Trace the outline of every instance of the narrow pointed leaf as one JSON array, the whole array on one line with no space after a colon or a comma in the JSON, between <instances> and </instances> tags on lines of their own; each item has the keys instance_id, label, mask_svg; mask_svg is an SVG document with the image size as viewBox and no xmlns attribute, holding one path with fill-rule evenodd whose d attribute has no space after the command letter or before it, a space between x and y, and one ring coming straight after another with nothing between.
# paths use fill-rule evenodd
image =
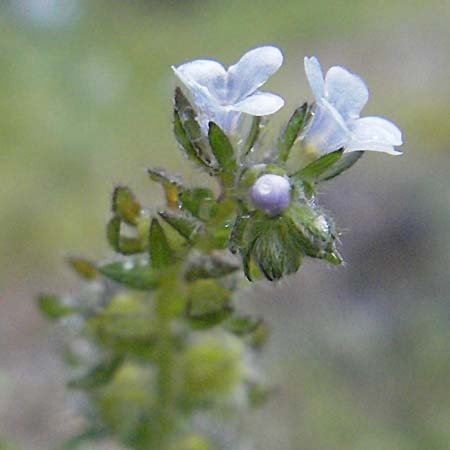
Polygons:
<instances>
[{"instance_id":1,"label":"narrow pointed leaf","mask_svg":"<svg viewBox=\"0 0 450 450\"><path fill-rule=\"evenodd\" d=\"M295 110L278 141L278 158L279 162L286 162L289 156L290 151L295 141L298 137L307 121L308 115L308 105L309 104L305 103Z\"/></svg>"},{"instance_id":2,"label":"narrow pointed leaf","mask_svg":"<svg viewBox=\"0 0 450 450\"><path fill-rule=\"evenodd\" d=\"M151 224L149 236L150 252L150 256L151 264L154 269L160 269L170 264L173 260L173 254L168 242L166 235L158 220L154 217Z\"/></svg>"},{"instance_id":3,"label":"narrow pointed leaf","mask_svg":"<svg viewBox=\"0 0 450 450\"><path fill-rule=\"evenodd\" d=\"M184 214L172 212L173 211L160 211L159 215L183 237L188 240L192 240L197 233L201 226L200 222L195 219Z\"/></svg>"},{"instance_id":4,"label":"narrow pointed leaf","mask_svg":"<svg viewBox=\"0 0 450 450\"><path fill-rule=\"evenodd\" d=\"M136 225L141 211L141 206L132 192L129 188L123 186L119 186L115 188L113 193L112 208L114 213L123 221L131 225Z\"/></svg>"},{"instance_id":5,"label":"narrow pointed leaf","mask_svg":"<svg viewBox=\"0 0 450 450\"><path fill-rule=\"evenodd\" d=\"M207 169L209 173L213 173L214 169L209 152L205 144L200 126L197 121L195 112L191 105L181 90L178 87L175 92L174 127L174 132L177 140L183 148L188 158L202 167Z\"/></svg>"},{"instance_id":6,"label":"narrow pointed leaf","mask_svg":"<svg viewBox=\"0 0 450 450\"><path fill-rule=\"evenodd\" d=\"M235 170L236 166L236 160L234 150L228 138L221 128L211 121L209 124L209 131L208 135L210 144L217 161L219 164L222 171L227 173L231 173Z\"/></svg>"},{"instance_id":7,"label":"narrow pointed leaf","mask_svg":"<svg viewBox=\"0 0 450 450\"><path fill-rule=\"evenodd\" d=\"M242 153L245 157L251 151L255 144L259 136L260 131L261 127L261 117L259 116L254 116L252 121L252 125L251 127L245 143L243 147L243 153Z\"/></svg>"},{"instance_id":8,"label":"narrow pointed leaf","mask_svg":"<svg viewBox=\"0 0 450 450\"><path fill-rule=\"evenodd\" d=\"M100 273L106 277L128 287L139 290L151 290L157 287L158 281L157 277L153 269L149 264L148 261L136 258L123 261L112 262L99 267Z\"/></svg>"},{"instance_id":9,"label":"narrow pointed leaf","mask_svg":"<svg viewBox=\"0 0 450 450\"><path fill-rule=\"evenodd\" d=\"M79 378L69 381L68 386L74 389L93 389L104 385L108 383L122 364L123 360L123 356L117 356L100 363L83 376Z\"/></svg>"},{"instance_id":10,"label":"narrow pointed leaf","mask_svg":"<svg viewBox=\"0 0 450 450\"><path fill-rule=\"evenodd\" d=\"M77 274L86 279L90 280L95 279L98 275L98 271L96 265L90 261L86 259L79 257L68 257L68 263Z\"/></svg>"},{"instance_id":11,"label":"narrow pointed leaf","mask_svg":"<svg viewBox=\"0 0 450 450\"><path fill-rule=\"evenodd\" d=\"M73 314L78 312L78 308L75 306L70 304L63 299L57 296L51 295L42 295L38 297L38 305L41 312L48 318L52 320L55 320L68 315Z\"/></svg>"},{"instance_id":12,"label":"narrow pointed leaf","mask_svg":"<svg viewBox=\"0 0 450 450\"><path fill-rule=\"evenodd\" d=\"M339 175L346 170L353 166L363 155L365 151L354 151L356 152L344 153L342 156L336 163L326 170L317 178L317 182L325 181L333 178Z\"/></svg>"},{"instance_id":13,"label":"narrow pointed leaf","mask_svg":"<svg viewBox=\"0 0 450 450\"><path fill-rule=\"evenodd\" d=\"M341 158L343 153L343 149L342 149L329 153L319 158L308 165L292 176L297 177L303 179L315 181L325 172L333 166Z\"/></svg>"}]
</instances>

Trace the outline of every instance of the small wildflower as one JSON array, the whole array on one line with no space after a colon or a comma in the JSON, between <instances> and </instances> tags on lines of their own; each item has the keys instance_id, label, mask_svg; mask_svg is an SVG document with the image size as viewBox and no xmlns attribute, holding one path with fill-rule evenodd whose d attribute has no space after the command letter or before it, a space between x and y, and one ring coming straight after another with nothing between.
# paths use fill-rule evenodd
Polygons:
<instances>
[{"instance_id":1,"label":"small wildflower","mask_svg":"<svg viewBox=\"0 0 450 450\"><path fill-rule=\"evenodd\" d=\"M176 75L191 93L202 128L207 131L209 121L213 121L218 125L228 134L235 134L239 125L241 114L245 113L254 116L262 116L275 113L284 105L284 101L280 96L259 90L269 77L279 69L283 60L283 55L278 48L271 46L263 46L251 50L244 54L238 62L226 69L217 61L205 59L194 60L173 68Z\"/></svg>"},{"instance_id":2,"label":"small wildflower","mask_svg":"<svg viewBox=\"0 0 450 450\"><path fill-rule=\"evenodd\" d=\"M402 134L398 127L386 119L379 117L368 117L360 118L361 111L367 102L369 97L368 87L360 77L339 66L331 67L324 78L320 64L316 57L304 57L305 70L310 86L315 98L315 104L312 111L313 117L302 139L303 146L320 154L325 154L341 148L348 152L365 150L383 152L393 155L398 155L402 153L393 147L402 145Z\"/></svg>"}]
</instances>

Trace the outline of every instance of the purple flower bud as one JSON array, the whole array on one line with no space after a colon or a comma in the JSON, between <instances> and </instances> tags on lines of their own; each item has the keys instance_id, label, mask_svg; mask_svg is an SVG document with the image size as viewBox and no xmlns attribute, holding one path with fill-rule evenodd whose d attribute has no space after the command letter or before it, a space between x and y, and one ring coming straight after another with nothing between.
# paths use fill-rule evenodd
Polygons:
<instances>
[{"instance_id":1,"label":"purple flower bud","mask_svg":"<svg viewBox=\"0 0 450 450\"><path fill-rule=\"evenodd\" d=\"M272 174L266 174L257 179L251 190L250 197L254 205L265 212L270 216L274 216L278 214L289 205L290 199L290 191L291 187L288 180L283 176Z\"/></svg>"}]
</instances>

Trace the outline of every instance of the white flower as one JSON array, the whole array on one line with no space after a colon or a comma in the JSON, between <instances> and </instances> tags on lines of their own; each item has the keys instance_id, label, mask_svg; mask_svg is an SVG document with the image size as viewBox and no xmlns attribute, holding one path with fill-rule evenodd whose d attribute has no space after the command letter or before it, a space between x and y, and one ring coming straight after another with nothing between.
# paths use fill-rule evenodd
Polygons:
<instances>
[{"instance_id":1,"label":"white flower","mask_svg":"<svg viewBox=\"0 0 450 450\"><path fill-rule=\"evenodd\" d=\"M315 98L315 104L311 121L302 139L303 144L307 147L312 147L320 154L325 154L341 148L348 152L363 150L385 152L392 155L398 155L403 153L393 147L402 145L402 134L398 127L391 122L381 117L368 117L360 118L361 111L369 99L369 92L363 80L358 76L339 66L331 67L324 78L320 64L316 57L305 57L304 63L306 75Z\"/></svg>"},{"instance_id":2,"label":"white flower","mask_svg":"<svg viewBox=\"0 0 450 450\"><path fill-rule=\"evenodd\" d=\"M235 134L242 112L254 116L262 116L272 114L279 110L284 104L284 100L279 96L271 93L258 90L267 80L274 73L280 68L284 57L278 48L271 46L263 46L249 51L235 64L226 69L219 62L212 60L195 60L176 67L172 67L176 75L191 92L196 111L203 129L207 130L209 121L213 121L218 125L228 134Z\"/></svg>"}]
</instances>

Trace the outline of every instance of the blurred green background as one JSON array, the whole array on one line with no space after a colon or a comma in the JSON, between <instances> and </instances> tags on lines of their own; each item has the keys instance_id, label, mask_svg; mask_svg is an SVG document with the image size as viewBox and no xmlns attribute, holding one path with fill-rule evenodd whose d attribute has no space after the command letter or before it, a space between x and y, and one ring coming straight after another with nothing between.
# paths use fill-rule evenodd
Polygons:
<instances>
[{"instance_id":1,"label":"blurred green background","mask_svg":"<svg viewBox=\"0 0 450 450\"><path fill-rule=\"evenodd\" d=\"M130 184L148 205L157 205L161 194L147 180L144 167L162 165L182 172L189 183L199 176L178 154L171 133L171 95L175 83L170 66L197 57L214 57L229 65L250 47L268 43L282 47L286 63L267 88L285 96L288 105L272 120L274 130L300 102L311 98L302 68L304 55L317 54L325 68L339 63L365 78L373 96L364 114L385 115L403 127L406 144L402 158L369 153L351 171L323 188L322 202L332 211L341 230L346 268L331 269L321 262L307 261L299 274L273 287L261 282L253 291L250 308L261 312L272 324L272 338L266 355L261 358L269 380L279 386L279 395L248 421L246 432L255 436L255 450L444 450L450 447L449 206L450 194L450 2L446 0L414 1L198 0L3 0L0 4L0 449L5 450L9 441L26 450L47 450L81 427L71 405L74 400L64 389L64 374L51 327L37 312L32 298L38 292L76 290L78 282L62 263L65 254L76 252L94 258L108 256L103 230L109 211L109 194L115 182Z\"/></svg>"}]
</instances>

